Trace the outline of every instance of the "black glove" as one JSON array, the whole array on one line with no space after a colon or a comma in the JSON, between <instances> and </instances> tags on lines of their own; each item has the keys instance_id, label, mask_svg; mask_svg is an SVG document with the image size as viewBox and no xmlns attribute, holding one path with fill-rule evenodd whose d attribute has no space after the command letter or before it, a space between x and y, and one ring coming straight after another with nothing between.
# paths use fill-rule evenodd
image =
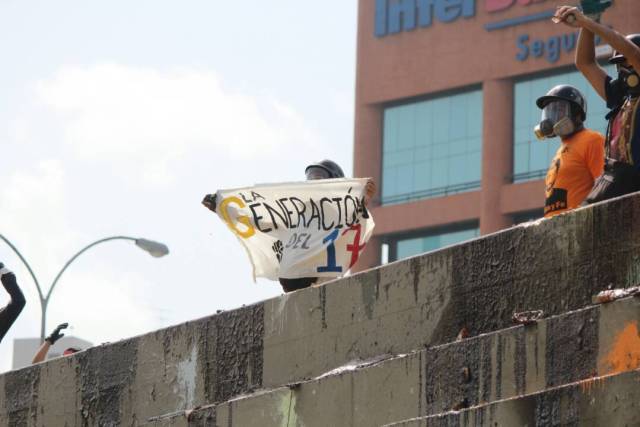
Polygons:
<instances>
[{"instance_id":1,"label":"black glove","mask_svg":"<svg viewBox=\"0 0 640 427\"><path fill-rule=\"evenodd\" d=\"M217 195L215 194L207 194L202 201L202 204L209 209L214 212L216 212L217 199Z\"/></svg>"},{"instance_id":2,"label":"black glove","mask_svg":"<svg viewBox=\"0 0 640 427\"><path fill-rule=\"evenodd\" d=\"M3 263L0 262L0 280L5 288L12 298L17 297L21 300L22 296L18 287L16 278L15 274L5 267Z\"/></svg>"},{"instance_id":3,"label":"black glove","mask_svg":"<svg viewBox=\"0 0 640 427\"><path fill-rule=\"evenodd\" d=\"M68 323L63 323L59 325L58 325L51 334L52 335L48 336L45 340L49 342L52 345L54 345L56 341L63 337L65 335L62 333L60 333L62 329L66 329L68 327Z\"/></svg>"},{"instance_id":4,"label":"black glove","mask_svg":"<svg viewBox=\"0 0 640 427\"><path fill-rule=\"evenodd\" d=\"M13 274L10 270L9 271L1 261L0 263L0 278L3 282L4 284L4 276L6 275Z\"/></svg>"}]
</instances>

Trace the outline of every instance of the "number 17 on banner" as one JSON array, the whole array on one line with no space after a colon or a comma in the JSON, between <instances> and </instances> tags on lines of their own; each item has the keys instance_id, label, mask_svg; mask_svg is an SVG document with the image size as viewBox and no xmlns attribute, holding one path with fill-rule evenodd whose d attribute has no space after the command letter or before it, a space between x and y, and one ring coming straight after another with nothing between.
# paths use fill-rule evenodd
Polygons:
<instances>
[{"instance_id":1,"label":"number 17 on banner","mask_svg":"<svg viewBox=\"0 0 640 427\"><path fill-rule=\"evenodd\" d=\"M343 273L343 267L336 264L336 253L335 242L338 238L340 234L340 229L335 229L323 239L323 244L328 243L326 250L327 252L327 265L316 268L318 273L330 272ZM360 254L366 245L360 243L361 235L361 224L355 224L341 233L344 235L351 231L354 231L354 239L352 243L347 245L347 251L351 252L351 260L348 269L352 268L358 260Z\"/></svg>"}]
</instances>

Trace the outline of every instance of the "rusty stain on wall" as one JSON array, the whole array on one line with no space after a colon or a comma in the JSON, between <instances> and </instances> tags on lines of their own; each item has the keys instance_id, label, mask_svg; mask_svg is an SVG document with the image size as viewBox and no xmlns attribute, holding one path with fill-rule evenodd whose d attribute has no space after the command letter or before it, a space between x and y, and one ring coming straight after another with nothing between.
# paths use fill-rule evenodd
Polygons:
<instances>
[{"instance_id":1,"label":"rusty stain on wall","mask_svg":"<svg viewBox=\"0 0 640 427\"><path fill-rule=\"evenodd\" d=\"M640 334L638 328L637 322L629 322L622 331L618 333L615 339L611 351L605 357L600 360L599 367L600 374L613 374L620 373L640 368Z\"/></svg>"}]
</instances>

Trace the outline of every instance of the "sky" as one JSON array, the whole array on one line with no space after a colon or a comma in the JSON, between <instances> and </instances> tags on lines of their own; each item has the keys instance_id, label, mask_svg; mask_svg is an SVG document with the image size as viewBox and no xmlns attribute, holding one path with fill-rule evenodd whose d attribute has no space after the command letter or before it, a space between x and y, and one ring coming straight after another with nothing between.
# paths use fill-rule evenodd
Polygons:
<instances>
[{"instance_id":1,"label":"sky","mask_svg":"<svg viewBox=\"0 0 640 427\"><path fill-rule=\"evenodd\" d=\"M171 251L167 257L153 258L126 240L100 244L80 256L60 278L47 312L47 334L59 323L69 322L69 334L97 343L112 342L282 294L279 283L266 281L252 282L250 264L240 244L221 221L199 203L204 195L218 190L262 183L304 180L304 166L327 157L337 161L349 175L352 167L354 85L355 81L356 0L294 1L151 0L71 1L0 0L0 48L3 58L0 70L0 232L18 248L32 267L45 291L66 261L85 245L102 238L117 235L147 238L165 243ZM28 304L0 345L0 372L10 369L14 338L38 337L40 329L40 308L36 287L12 250L0 241L0 260L15 272ZM0 306L9 302L6 293L0 291Z\"/></svg>"}]
</instances>

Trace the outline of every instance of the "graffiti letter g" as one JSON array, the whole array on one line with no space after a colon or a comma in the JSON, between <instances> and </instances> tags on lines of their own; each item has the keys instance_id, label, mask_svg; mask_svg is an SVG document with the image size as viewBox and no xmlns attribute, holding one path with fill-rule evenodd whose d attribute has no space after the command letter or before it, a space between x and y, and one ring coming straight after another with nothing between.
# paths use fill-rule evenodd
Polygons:
<instances>
[{"instance_id":1,"label":"graffiti letter g","mask_svg":"<svg viewBox=\"0 0 640 427\"><path fill-rule=\"evenodd\" d=\"M232 197L228 197L223 200L220 205L221 212L224 220L234 233L243 238L246 239L254 235L255 233L255 229L252 225L249 216L237 216L237 223L233 223L233 222L228 211L228 205L231 203L235 203L239 208L243 208L246 206L242 200L237 197L233 196ZM238 222L244 225L248 228L243 231L237 227Z\"/></svg>"}]
</instances>

